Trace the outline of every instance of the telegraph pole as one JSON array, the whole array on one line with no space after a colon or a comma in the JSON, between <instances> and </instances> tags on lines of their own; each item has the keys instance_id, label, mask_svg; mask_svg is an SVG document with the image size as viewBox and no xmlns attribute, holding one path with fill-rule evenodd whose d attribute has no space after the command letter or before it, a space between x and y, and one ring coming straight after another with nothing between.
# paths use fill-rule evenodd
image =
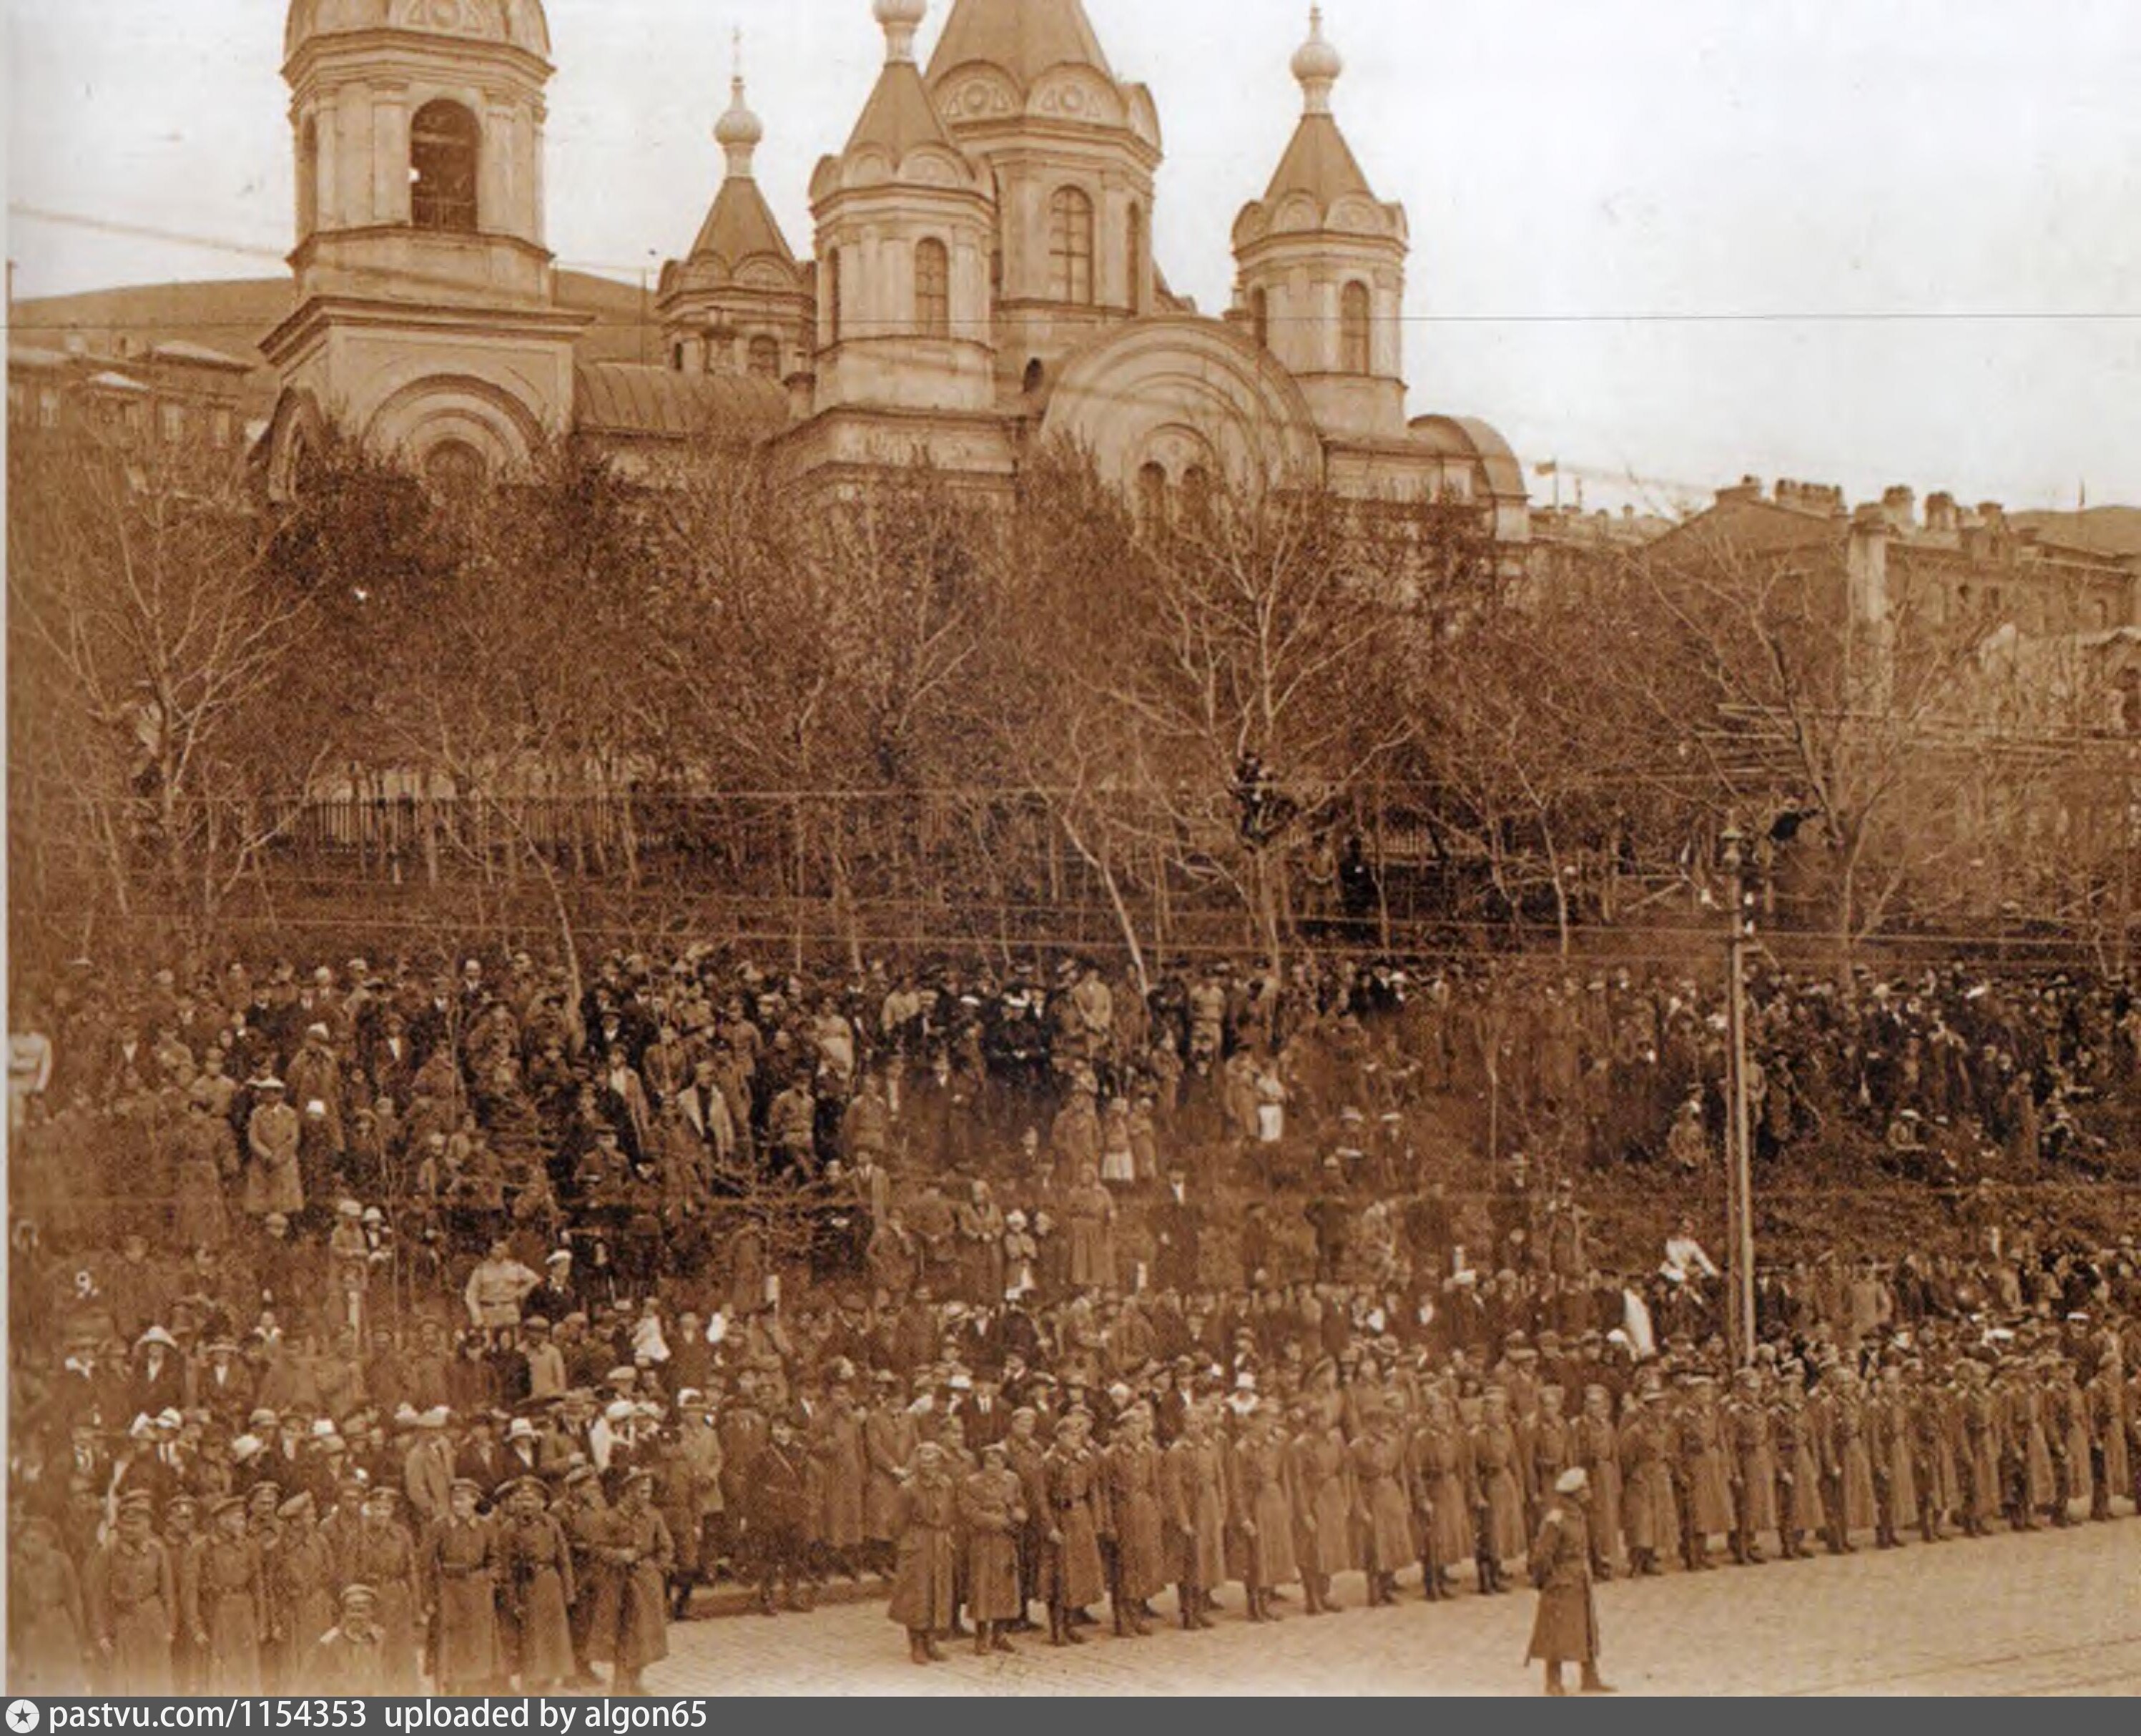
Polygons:
<instances>
[{"instance_id":1,"label":"telegraph pole","mask_svg":"<svg viewBox=\"0 0 2141 1736\"><path fill-rule=\"evenodd\" d=\"M1727 941L1728 1015L1727 1193L1730 1244L1726 1262L1730 1282L1730 1341L1742 1366L1753 1362L1755 1339L1753 1212L1751 1204L1751 1132L1749 1109L1745 966L1746 927L1744 880L1744 838L1735 828L1728 828L1721 836L1721 863L1726 877L1729 929Z\"/></svg>"}]
</instances>

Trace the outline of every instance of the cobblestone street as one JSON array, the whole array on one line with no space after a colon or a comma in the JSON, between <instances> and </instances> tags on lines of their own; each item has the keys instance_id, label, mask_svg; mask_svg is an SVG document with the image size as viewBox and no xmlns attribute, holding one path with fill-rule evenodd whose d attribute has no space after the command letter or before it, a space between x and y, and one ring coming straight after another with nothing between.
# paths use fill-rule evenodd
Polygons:
<instances>
[{"instance_id":1,"label":"cobblestone street","mask_svg":"<svg viewBox=\"0 0 2141 1736\"><path fill-rule=\"evenodd\" d=\"M1906 1549L1603 1585L1598 1598L1606 1678L1625 1693L1656 1694L2141 1694L2141 1521L2124 1519L2075 1530ZM1345 1614L1308 1620L1295 1597L1278 1626L1252 1626L1243 1619L1239 1588L1229 1586L1217 1630L1186 1635L1167 1620L1145 1640L1114 1640L1104 1623L1082 1648L1051 1650L1042 1635L1021 1636L1017 1655L975 1659L967 1643L947 1642L947 1663L921 1670L907 1661L905 1640L875 1601L772 1620L740 1616L672 1627L671 1660L647 1673L650 1692L755 1694L1534 1694L1540 1671L1523 1663L1536 1599L1528 1591L1429 1606L1410 1583L1397 1608L1366 1611L1359 1575L1339 1581Z\"/></svg>"}]
</instances>

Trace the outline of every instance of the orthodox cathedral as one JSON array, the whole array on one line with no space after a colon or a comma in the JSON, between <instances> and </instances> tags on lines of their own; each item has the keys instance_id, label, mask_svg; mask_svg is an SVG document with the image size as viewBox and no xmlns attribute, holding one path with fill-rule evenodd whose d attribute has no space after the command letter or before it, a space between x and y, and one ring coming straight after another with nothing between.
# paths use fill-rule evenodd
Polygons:
<instances>
[{"instance_id":1,"label":"orthodox cathedral","mask_svg":"<svg viewBox=\"0 0 2141 1736\"><path fill-rule=\"evenodd\" d=\"M885 64L848 139L811 177L812 254L799 258L754 177L762 128L738 80L715 130L726 173L687 253L662 270L660 365L583 358L585 316L559 302L545 229L542 141L551 44L540 0L291 0L285 50L297 169L294 310L262 344L281 386L265 449L272 482L287 489L304 447L332 425L434 472L509 470L545 439L573 434L632 465L704 439L750 442L790 475L840 481L921 459L978 487L1006 484L1037 446L1060 437L1089 449L1110 479L1141 492L1262 475L1360 497L1434 494L1477 502L1506 541L1527 534L1522 468L1493 429L1467 417L1406 416L1402 312L1409 231L1403 208L1376 199L1332 111L1342 64L1317 16L1292 67L1304 95L1302 117L1266 189L1235 220L1233 306L1214 319L1170 293L1150 245L1162 129L1150 91L1116 76L1079 0L955 0L925 66L916 51L928 0L874 0Z\"/></svg>"}]
</instances>

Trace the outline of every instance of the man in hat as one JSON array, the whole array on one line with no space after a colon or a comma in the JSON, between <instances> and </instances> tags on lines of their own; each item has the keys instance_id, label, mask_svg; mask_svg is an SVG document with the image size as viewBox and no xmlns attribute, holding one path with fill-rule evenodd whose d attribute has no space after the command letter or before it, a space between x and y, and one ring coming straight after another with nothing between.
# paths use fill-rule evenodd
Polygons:
<instances>
[{"instance_id":1,"label":"man in hat","mask_svg":"<svg viewBox=\"0 0 2141 1736\"><path fill-rule=\"evenodd\" d=\"M416 1418L416 1438L408 1450L404 1468L403 1488L414 1518L419 1525L428 1526L443 1522L449 1513L455 1468L453 1448L446 1430L451 1413L441 1404L423 1412Z\"/></svg>"},{"instance_id":2,"label":"man in hat","mask_svg":"<svg viewBox=\"0 0 2141 1736\"><path fill-rule=\"evenodd\" d=\"M419 1638L426 1625L418 1574L418 1558L414 1540L396 1514L396 1493L391 1487L381 1486L369 1489L364 1497L362 1522L341 1565L347 1582L361 1582L375 1592L372 1615L381 1632L380 1665L387 1694L413 1693L417 1684Z\"/></svg>"},{"instance_id":3,"label":"man in hat","mask_svg":"<svg viewBox=\"0 0 2141 1736\"><path fill-rule=\"evenodd\" d=\"M450 1483L449 1513L426 1535L423 1571L427 1602L434 1612L435 1678L441 1691L448 1694L492 1692L501 1676L496 1618L497 1541L493 1525L476 1512L483 1491L475 1480L457 1478Z\"/></svg>"},{"instance_id":4,"label":"man in hat","mask_svg":"<svg viewBox=\"0 0 2141 1736\"><path fill-rule=\"evenodd\" d=\"M1587 1474L1580 1467L1566 1469L1554 1482L1553 1500L1547 1504L1529 1556L1530 1576L1541 1595L1526 1660L1543 1662L1546 1694L1563 1696L1563 1665L1573 1660L1581 1666L1580 1691L1589 1694L1613 1693L1597 1672L1598 1629L1592 1588L1588 1525L1589 1491Z\"/></svg>"}]
</instances>

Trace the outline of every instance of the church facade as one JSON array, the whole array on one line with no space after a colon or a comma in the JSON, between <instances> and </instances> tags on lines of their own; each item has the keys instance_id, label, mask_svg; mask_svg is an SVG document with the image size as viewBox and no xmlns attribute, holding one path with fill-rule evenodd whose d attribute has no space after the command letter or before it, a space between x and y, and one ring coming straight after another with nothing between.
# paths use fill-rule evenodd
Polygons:
<instances>
[{"instance_id":1,"label":"church facade","mask_svg":"<svg viewBox=\"0 0 2141 1736\"><path fill-rule=\"evenodd\" d=\"M1235 221L1233 306L1214 318L1172 294L1152 250L1154 178L1164 145L1152 94L1114 72L1080 0L955 0L925 65L916 51L928 0L874 0L885 63L846 141L811 177L812 251L795 251L755 178L762 130L738 79L715 131L726 171L690 249L660 277L661 364L583 361L575 348L585 321L559 304L546 235L541 153L551 43L539 0L292 0L284 59L296 145L297 308L263 343L282 386L265 447L272 482L287 488L307 445L332 426L427 470L508 472L548 439L578 435L632 465L706 439L750 441L788 473L834 483L918 460L979 486L1007 486L1031 452L1057 439L1088 449L1110 479L1143 492L1262 478L1360 497L1430 495L1473 502L1505 543L1526 538L1523 470L1492 428L1460 416L1406 416L1403 304L1409 239L1404 209L1376 199L1337 121L1331 98L1343 67L1317 15L1292 67L1304 94L1302 119L1268 184Z\"/></svg>"}]
</instances>

